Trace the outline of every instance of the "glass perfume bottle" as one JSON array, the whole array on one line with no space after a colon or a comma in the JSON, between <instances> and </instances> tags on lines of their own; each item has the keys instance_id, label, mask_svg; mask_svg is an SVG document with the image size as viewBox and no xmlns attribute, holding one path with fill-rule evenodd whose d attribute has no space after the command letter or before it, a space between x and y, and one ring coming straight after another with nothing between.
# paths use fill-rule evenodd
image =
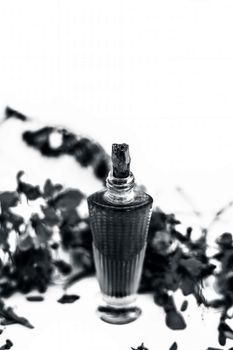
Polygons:
<instances>
[{"instance_id":1,"label":"glass perfume bottle","mask_svg":"<svg viewBox=\"0 0 233 350\"><path fill-rule=\"evenodd\" d=\"M138 318L141 313L140 308L135 306L136 296L140 280L147 241L148 228L150 220L153 200L151 196L141 191L137 191L133 174L130 170L130 162L129 149L127 144L112 144L112 170L110 171L106 181L106 188L88 197L88 205L90 216L90 222L93 238L93 250L97 276L103 298L105 304L98 308L98 312L101 319L107 322L115 324L122 324L131 322Z\"/></svg>"}]
</instances>

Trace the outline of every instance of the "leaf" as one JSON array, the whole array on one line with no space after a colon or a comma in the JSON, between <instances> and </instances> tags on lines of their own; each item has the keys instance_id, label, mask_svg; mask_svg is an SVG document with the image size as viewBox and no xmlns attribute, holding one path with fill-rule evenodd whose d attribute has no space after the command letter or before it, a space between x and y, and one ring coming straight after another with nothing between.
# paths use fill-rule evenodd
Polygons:
<instances>
[{"instance_id":1,"label":"leaf","mask_svg":"<svg viewBox=\"0 0 233 350\"><path fill-rule=\"evenodd\" d=\"M19 171L17 175L17 181L18 185L17 186L17 191L20 193L24 193L28 200L35 200L41 197L42 197L42 195L39 186L34 186L28 183L23 182L21 179L24 173L23 171Z\"/></svg>"},{"instance_id":2,"label":"leaf","mask_svg":"<svg viewBox=\"0 0 233 350\"><path fill-rule=\"evenodd\" d=\"M181 281L181 289L183 293L185 296L194 293L195 287L194 289L195 285L195 284L193 280L186 276L184 276Z\"/></svg>"},{"instance_id":3,"label":"leaf","mask_svg":"<svg viewBox=\"0 0 233 350\"><path fill-rule=\"evenodd\" d=\"M20 225L24 223L24 218L14 213L9 209L7 213L6 218L11 224L12 222L12 225L15 231L19 231L19 229Z\"/></svg>"},{"instance_id":4,"label":"leaf","mask_svg":"<svg viewBox=\"0 0 233 350\"><path fill-rule=\"evenodd\" d=\"M178 348L177 344L175 341L169 349L170 350L177 350Z\"/></svg>"},{"instance_id":5,"label":"leaf","mask_svg":"<svg viewBox=\"0 0 233 350\"><path fill-rule=\"evenodd\" d=\"M35 131L27 131L23 133L23 140L29 144L29 145L34 147L34 148L38 149L43 153L44 153L43 150L48 148L49 146L49 135L53 132L54 128L52 127L45 127Z\"/></svg>"},{"instance_id":6,"label":"leaf","mask_svg":"<svg viewBox=\"0 0 233 350\"><path fill-rule=\"evenodd\" d=\"M219 327L219 331L223 333L226 338L233 339L233 331L230 326L228 326L225 322L221 322Z\"/></svg>"},{"instance_id":7,"label":"leaf","mask_svg":"<svg viewBox=\"0 0 233 350\"><path fill-rule=\"evenodd\" d=\"M63 209L67 210L71 210L77 207L81 202L84 197L84 196L79 190L75 189L68 189L60 193L54 198L49 201L49 204L53 206L54 208L62 210Z\"/></svg>"},{"instance_id":8,"label":"leaf","mask_svg":"<svg viewBox=\"0 0 233 350\"><path fill-rule=\"evenodd\" d=\"M132 347L130 348L133 350L150 350L148 348L144 347L144 343L143 343L138 347L136 348L138 349L136 349Z\"/></svg>"},{"instance_id":9,"label":"leaf","mask_svg":"<svg viewBox=\"0 0 233 350\"><path fill-rule=\"evenodd\" d=\"M80 222L80 217L77 212L75 208L74 209L65 211L65 210L61 212L61 216L64 224L67 226L74 226L79 224Z\"/></svg>"},{"instance_id":10,"label":"leaf","mask_svg":"<svg viewBox=\"0 0 233 350\"><path fill-rule=\"evenodd\" d=\"M19 249L23 251L31 249L33 246L34 248L34 242L32 237L28 234L21 236L20 237L18 244Z\"/></svg>"},{"instance_id":11,"label":"leaf","mask_svg":"<svg viewBox=\"0 0 233 350\"><path fill-rule=\"evenodd\" d=\"M232 242L233 244L232 238L232 234L227 232L223 233L217 240L218 241L216 241L219 246L223 248L226 247L224 248L232 247Z\"/></svg>"},{"instance_id":12,"label":"leaf","mask_svg":"<svg viewBox=\"0 0 233 350\"><path fill-rule=\"evenodd\" d=\"M91 270L93 267L93 258L92 254L88 250L83 248L84 247L73 247L71 250L72 257L74 264L80 268L87 270Z\"/></svg>"},{"instance_id":13,"label":"leaf","mask_svg":"<svg viewBox=\"0 0 233 350\"><path fill-rule=\"evenodd\" d=\"M6 350L10 349L13 345L13 342L11 340L7 339L5 344L4 345L0 347L0 350Z\"/></svg>"},{"instance_id":14,"label":"leaf","mask_svg":"<svg viewBox=\"0 0 233 350\"><path fill-rule=\"evenodd\" d=\"M186 328L186 324L183 317L177 310L174 309L168 312L167 311L166 318L166 323L169 328L173 330L181 330Z\"/></svg>"},{"instance_id":15,"label":"leaf","mask_svg":"<svg viewBox=\"0 0 233 350\"><path fill-rule=\"evenodd\" d=\"M58 157L62 155L70 155L78 162L83 166L92 166L95 176L99 179L105 182L108 173L110 169L109 157L101 146L97 143L90 139L82 137L78 137L74 134L65 129L50 127L45 127L34 131L27 131L23 133L23 139L27 144L36 149L40 151L42 155L49 157ZM61 137L62 141L58 147L54 148L51 144L50 139L53 133L59 133Z\"/></svg>"},{"instance_id":16,"label":"leaf","mask_svg":"<svg viewBox=\"0 0 233 350\"><path fill-rule=\"evenodd\" d=\"M40 295L36 296L28 296L26 299L31 302L40 302L44 300L45 299L41 296Z\"/></svg>"},{"instance_id":17,"label":"leaf","mask_svg":"<svg viewBox=\"0 0 233 350\"><path fill-rule=\"evenodd\" d=\"M80 296L72 294L71 295L65 294L58 300L57 301L62 304L68 303L72 303L78 300L79 298L80 300Z\"/></svg>"},{"instance_id":18,"label":"leaf","mask_svg":"<svg viewBox=\"0 0 233 350\"><path fill-rule=\"evenodd\" d=\"M72 270L72 266L64 261L62 260L57 260L53 262L55 263L54 264L57 268L59 272L65 275L70 274Z\"/></svg>"},{"instance_id":19,"label":"leaf","mask_svg":"<svg viewBox=\"0 0 233 350\"><path fill-rule=\"evenodd\" d=\"M187 259L181 259L180 262L180 266L182 266L191 276L195 276L195 277L200 275L203 268L203 264L198 260L194 258L189 258Z\"/></svg>"},{"instance_id":20,"label":"leaf","mask_svg":"<svg viewBox=\"0 0 233 350\"><path fill-rule=\"evenodd\" d=\"M225 300L221 299L215 299L209 302L209 306L215 308L220 308L224 307L225 303Z\"/></svg>"},{"instance_id":21,"label":"leaf","mask_svg":"<svg viewBox=\"0 0 233 350\"><path fill-rule=\"evenodd\" d=\"M53 233L52 228L49 227L44 224L39 217L38 214L34 214L31 218L32 227L33 227L40 242L43 243L47 243L51 238Z\"/></svg>"},{"instance_id":22,"label":"leaf","mask_svg":"<svg viewBox=\"0 0 233 350\"><path fill-rule=\"evenodd\" d=\"M58 225L60 221L59 217L56 213L54 209L51 207L40 206L45 216L45 217L46 218L42 219L43 223L47 225L52 226Z\"/></svg>"},{"instance_id":23,"label":"leaf","mask_svg":"<svg viewBox=\"0 0 233 350\"><path fill-rule=\"evenodd\" d=\"M34 328L31 324L26 318L19 316L15 313L11 307L6 307L3 301L0 298L0 317L1 319L0 324L3 325L15 324L16 323L20 324L28 328Z\"/></svg>"},{"instance_id":24,"label":"leaf","mask_svg":"<svg viewBox=\"0 0 233 350\"><path fill-rule=\"evenodd\" d=\"M182 304L180 309L182 312L186 311L186 310L188 306L188 301L186 300L184 300Z\"/></svg>"},{"instance_id":25,"label":"leaf","mask_svg":"<svg viewBox=\"0 0 233 350\"><path fill-rule=\"evenodd\" d=\"M1 227L0 228L0 246L3 246L4 247L8 245L7 241L8 239L9 234L8 230Z\"/></svg>"},{"instance_id":26,"label":"leaf","mask_svg":"<svg viewBox=\"0 0 233 350\"><path fill-rule=\"evenodd\" d=\"M28 293L33 290L37 289L40 293L44 293L47 290L48 286L51 282L54 268L51 257L51 252L48 244L40 245L40 247L34 246L30 249L24 250L17 249L14 254L13 257L15 264L14 278L17 285L17 290L23 293Z\"/></svg>"},{"instance_id":27,"label":"leaf","mask_svg":"<svg viewBox=\"0 0 233 350\"><path fill-rule=\"evenodd\" d=\"M29 118L27 117L21 113L13 109L8 106L7 106L5 110L5 118L7 119L11 118L15 118L22 121L25 121Z\"/></svg>"},{"instance_id":28,"label":"leaf","mask_svg":"<svg viewBox=\"0 0 233 350\"><path fill-rule=\"evenodd\" d=\"M60 184L56 184L54 185L50 179L47 179L44 185L44 190L43 188L44 194L44 195L46 198L50 198L54 196L56 194L54 193L60 192L63 188L64 187Z\"/></svg>"},{"instance_id":29,"label":"leaf","mask_svg":"<svg viewBox=\"0 0 233 350\"><path fill-rule=\"evenodd\" d=\"M10 208L10 207L14 207L18 204L19 200L19 196L17 192L13 191L14 192L6 191L0 193L0 203L3 210L6 210Z\"/></svg>"}]
</instances>

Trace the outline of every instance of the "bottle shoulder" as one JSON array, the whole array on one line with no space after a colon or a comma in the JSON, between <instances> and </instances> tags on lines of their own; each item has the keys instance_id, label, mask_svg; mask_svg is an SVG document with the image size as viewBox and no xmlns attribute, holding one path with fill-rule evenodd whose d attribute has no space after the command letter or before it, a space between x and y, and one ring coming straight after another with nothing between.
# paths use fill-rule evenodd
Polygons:
<instances>
[{"instance_id":1,"label":"bottle shoulder","mask_svg":"<svg viewBox=\"0 0 233 350\"><path fill-rule=\"evenodd\" d=\"M99 191L94 193L87 198L88 202L99 206L106 207L118 210L127 209L144 206L149 205L153 206L152 205L153 202L153 198L148 194L142 191L139 191L135 190L134 193L134 199L132 202L128 203L124 203L118 204L112 203L106 200L104 196L107 190L108 189L103 189Z\"/></svg>"}]
</instances>

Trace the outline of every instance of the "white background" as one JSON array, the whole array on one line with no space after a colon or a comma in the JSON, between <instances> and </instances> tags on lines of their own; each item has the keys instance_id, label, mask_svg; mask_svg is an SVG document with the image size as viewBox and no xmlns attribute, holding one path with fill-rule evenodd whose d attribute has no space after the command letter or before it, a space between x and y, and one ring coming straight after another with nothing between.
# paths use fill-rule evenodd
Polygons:
<instances>
[{"instance_id":1,"label":"white background","mask_svg":"<svg viewBox=\"0 0 233 350\"><path fill-rule=\"evenodd\" d=\"M207 213L214 211L233 198L233 46L233 0L168 0L158 1L49 0L1 0L0 5L0 104L3 111L6 104L45 123L62 124L79 133L84 133L98 140L109 153L113 142L126 142L130 145L133 170L139 182L146 184L149 192L155 197L156 204L179 212L180 199L174 189L177 185L182 186L199 209Z\"/></svg>"},{"instance_id":2,"label":"white background","mask_svg":"<svg viewBox=\"0 0 233 350\"><path fill-rule=\"evenodd\" d=\"M27 114L43 121L64 124L79 132L85 133L97 139L110 152L112 142L126 142L130 143L134 173L140 182L146 184L154 195L158 189L175 185L182 185L203 209L215 208L233 197L233 164L232 153L233 139L232 135L233 95L233 2L229 0L189 0L137 1L53 0L47 1L9 0L0 2L0 101L2 108L7 104Z\"/></svg>"}]
</instances>

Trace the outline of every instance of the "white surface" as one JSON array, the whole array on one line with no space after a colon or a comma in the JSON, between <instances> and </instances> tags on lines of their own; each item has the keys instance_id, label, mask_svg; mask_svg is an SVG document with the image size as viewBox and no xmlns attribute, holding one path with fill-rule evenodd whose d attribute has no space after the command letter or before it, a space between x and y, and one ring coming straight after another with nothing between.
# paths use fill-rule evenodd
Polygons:
<instances>
[{"instance_id":1,"label":"white surface","mask_svg":"<svg viewBox=\"0 0 233 350\"><path fill-rule=\"evenodd\" d=\"M188 350L207 349L207 346L218 347L217 336L217 329L219 314L215 312L197 308L195 300L191 297L188 297L189 303L188 309L183 313L188 325L186 329L181 331L173 331L167 328L165 324L165 315L162 309L158 307L153 303L152 296L148 295L139 296L138 304L142 306L143 312L140 318L136 321L127 325L116 326L105 323L98 318L95 313L100 297L97 282L93 277L82 281L70 289L70 293L76 293L81 296L80 300L72 304L62 305L56 302L62 294L62 290L58 287L51 287L49 291L45 294L45 301L41 303L31 302L26 301L24 296L18 295L11 298L8 302L11 305L16 305L16 309L19 315L27 317L36 328L31 330L17 325L7 327L1 337L1 341L10 337L15 344L14 350L40 350L41 348L61 350L68 348L83 348L89 350L129 350L133 347L139 346L142 342L151 350L157 349L162 350L168 350L174 341L177 342L179 350ZM179 308L184 298L178 292L175 298ZM232 340L227 342L228 348L232 344Z\"/></svg>"},{"instance_id":2,"label":"white surface","mask_svg":"<svg viewBox=\"0 0 233 350\"><path fill-rule=\"evenodd\" d=\"M51 1L9 0L0 2L0 101L2 108L7 104L45 123L54 123L68 126L78 132L86 133L100 141L108 151L112 142L126 142L130 144L133 170L139 182L146 184L148 190L155 198L155 203L166 210L178 212L188 223L200 224L192 215L186 219L189 206L174 189L177 184L183 187L199 210L204 212L202 223L208 224L213 212L233 198L232 118L233 114L233 48L232 44L233 22L233 2L229 0L203 0L125 1L89 0ZM127 350L143 341L151 349L166 350L176 338L180 349L204 349L207 343L216 346L216 331L209 324L215 315L206 315L208 322L199 322L199 315L194 310L189 319L187 331L174 333L164 327L163 316L149 300L145 298L145 312L143 317L132 325L117 328L101 324L92 314L92 297L96 292L95 288L83 281L82 285L89 300L86 305L91 309L85 325L80 312L83 307L82 299L72 306L60 306L55 302L58 291L51 292L45 304L30 304L23 302L23 297L18 297L14 300L22 314L28 315L37 328L32 331L16 326L9 327L1 340L7 335L15 342L15 349L34 349L49 348L46 342L55 348L53 341L57 341L56 348L79 347L78 340L88 350ZM29 178L43 182L44 176L41 171L42 163L32 150L26 150L22 144L17 149L17 154L12 154L12 140L18 140L14 129L6 129L0 134L1 140L7 141L8 150L0 150L1 164L1 189L15 186L14 176L19 167L26 170ZM58 165L52 160L44 161L47 177L81 187L88 193L100 186L99 182L82 181L93 177L88 171L80 170L69 158L64 157ZM211 234L215 236L224 230L232 230L232 216L229 212L221 224L214 227ZM43 315L46 314L47 324L43 324ZM85 335L89 335L87 347Z\"/></svg>"}]
</instances>

